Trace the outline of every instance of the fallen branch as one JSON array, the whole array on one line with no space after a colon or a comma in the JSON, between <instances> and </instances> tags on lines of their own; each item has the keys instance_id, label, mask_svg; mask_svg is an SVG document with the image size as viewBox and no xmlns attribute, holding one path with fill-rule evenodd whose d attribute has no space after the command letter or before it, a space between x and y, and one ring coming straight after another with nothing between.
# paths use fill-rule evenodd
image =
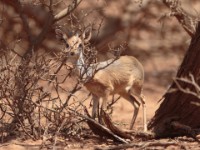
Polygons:
<instances>
[{"instance_id":1,"label":"fallen branch","mask_svg":"<svg viewBox=\"0 0 200 150\"><path fill-rule=\"evenodd\" d=\"M95 134L100 136L101 137L106 137L122 143L129 143L126 140L114 134L114 133L104 126L98 123L98 122L91 118L91 117L88 112L86 108L84 106L84 110L87 116L84 115L79 113L68 107L67 108L67 109L75 113L79 116L85 119L86 119L86 121L88 125L93 132Z\"/></svg>"},{"instance_id":2,"label":"fallen branch","mask_svg":"<svg viewBox=\"0 0 200 150\"><path fill-rule=\"evenodd\" d=\"M112 132L121 137L132 140L133 139L132 136L127 133L126 133L120 129L113 125L113 124L108 114L106 113L104 113L106 112L102 110L102 116L104 121L106 125Z\"/></svg>"},{"instance_id":3,"label":"fallen branch","mask_svg":"<svg viewBox=\"0 0 200 150\"><path fill-rule=\"evenodd\" d=\"M151 139L155 138L155 134L151 132L146 132L131 130L126 130L117 128L112 122L111 119L108 114L106 114L103 110L102 112L102 116L104 121L106 125L112 132L121 137L128 139L133 140L133 137L148 139L148 140Z\"/></svg>"},{"instance_id":4,"label":"fallen branch","mask_svg":"<svg viewBox=\"0 0 200 150\"><path fill-rule=\"evenodd\" d=\"M136 137L134 138L139 138L147 140L155 139L156 138L155 133L149 131L149 132L138 131L132 130L124 130L125 133L130 134L130 135Z\"/></svg>"},{"instance_id":5,"label":"fallen branch","mask_svg":"<svg viewBox=\"0 0 200 150\"><path fill-rule=\"evenodd\" d=\"M133 137L141 138L147 140L153 139L155 138L155 134L151 132L145 132L130 130L123 130L118 128L114 125L113 124L109 116L102 110L102 117L104 122L107 127L104 126L100 124L94 120L92 118L92 122L88 121L90 122L87 121L88 125L90 128L96 135L103 136L110 138L112 138L112 136L115 135L119 136L119 137L131 140L133 140ZM86 108L85 107L85 112L89 119L90 118L91 120L91 117L88 112ZM111 137L110 135L110 131L113 134ZM103 129L105 128L106 130Z\"/></svg>"}]
</instances>

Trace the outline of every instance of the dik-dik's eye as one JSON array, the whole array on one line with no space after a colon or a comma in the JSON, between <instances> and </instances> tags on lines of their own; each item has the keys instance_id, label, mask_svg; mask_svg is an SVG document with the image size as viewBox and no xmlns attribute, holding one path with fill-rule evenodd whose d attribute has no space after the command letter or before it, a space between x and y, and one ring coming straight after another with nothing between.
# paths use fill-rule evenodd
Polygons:
<instances>
[{"instance_id":1,"label":"dik-dik's eye","mask_svg":"<svg viewBox=\"0 0 200 150\"><path fill-rule=\"evenodd\" d=\"M75 55L75 52L70 52L70 55L73 56Z\"/></svg>"},{"instance_id":2,"label":"dik-dik's eye","mask_svg":"<svg viewBox=\"0 0 200 150\"><path fill-rule=\"evenodd\" d=\"M67 42L65 46L67 47L65 48L69 48L69 44Z\"/></svg>"}]
</instances>

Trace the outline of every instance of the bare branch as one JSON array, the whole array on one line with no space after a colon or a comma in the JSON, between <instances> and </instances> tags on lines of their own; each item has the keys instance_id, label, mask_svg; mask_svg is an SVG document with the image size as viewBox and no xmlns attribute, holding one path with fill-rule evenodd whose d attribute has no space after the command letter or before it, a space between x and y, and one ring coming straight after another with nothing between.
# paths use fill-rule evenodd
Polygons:
<instances>
[{"instance_id":1,"label":"bare branch","mask_svg":"<svg viewBox=\"0 0 200 150\"><path fill-rule=\"evenodd\" d=\"M189 74L190 79L186 78L176 78L174 81L178 88L178 90L179 90L187 94L193 95L194 96L198 98L199 100L200 98L200 87L196 82L193 75L191 74ZM195 91L190 90L192 89L187 88L183 88L178 81L183 81L181 82L186 83L193 86L195 89Z\"/></svg>"},{"instance_id":2,"label":"bare branch","mask_svg":"<svg viewBox=\"0 0 200 150\"><path fill-rule=\"evenodd\" d=\"M54 22L55 22L63 18L68 15L80 4L82 0L74 0L72 4L70 5L65 9L61 11L57 14L54 16Z\"/></svg>"},{"instance_id":3,"label":"bare branch","mask_svg":"<svg viewBox=\"0 0 200 150\"><path fill-rule=\"evenodd\" d=\"M88 113L86 108L84 106L84 110L87 115L87 116L81 114L68 107L67 109L69 109L69 110L74 112L75 113L79 116L87 120L87 122L91 129L98 129L98 131L96 130L92 130L95 131L97 134L97 132L101 134L107 134L107 136L109 136L118 141L124 143L129 143L122 138L115 134L107 128L104 126L100 124L94 120L89 116L89 113Z\"/></svg>"},{"instance_id":4,"label":"bare branch","mask_svg":"<svg viewBox=\"0 0 200 150\"><path fill-rule=\"evenodd\" d=\"M190 36L193 36L196 30L196 27L198 23L199 18L190 16L190 15L185 12L181 6L181 2L178 0L163 0L163 2L169 9L170 7L171 13L170 11L169 16L175 16L176 18L185 30Z\"/></svg>"},{"instance_id":5,"label":"bare branch","mask_svg":"<svg viewBox=\"0 0 200 150\"><path fill-rule=\"evenodd\" d=\"M27 18L23 12L23 9L21 4L19 0L17 0L16 3L17 8L23 23L24 28L28 36L29 43L30 42L31 42L33 38L31 34L30 28L28 22Z\"/></svg>"}]
</instances>

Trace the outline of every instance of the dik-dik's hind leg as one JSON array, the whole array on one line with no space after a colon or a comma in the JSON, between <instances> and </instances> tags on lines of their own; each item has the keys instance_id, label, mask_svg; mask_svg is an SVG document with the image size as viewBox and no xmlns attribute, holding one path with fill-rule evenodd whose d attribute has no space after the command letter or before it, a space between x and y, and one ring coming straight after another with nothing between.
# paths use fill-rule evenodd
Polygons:
<instances>
[{"instance_id":1,"label":"dik-dik's hind leg","mask_svg":"<svg viewBox=\"0 0 200 150\"><path fill-rule=\"evenodd\" d=\"M143 127L145 133L147 130L147 125L146 110L146 106L145 99L142 93L142 88L139 84L139 87L138 85L134 85L134 87L133 85L130 91L129 90L130 94L135 98L136 96L140 102L138 103L142 104L143 110Z\"/></svg>"},{"instance_id":2,"label":"dik-dik's hind leg","mask_svg":"<svg viewBox=\"0 0 200 150\"><path fill-rule=\"evenodd\" d=\"M127 100L133 105L134 109L133 114L130 125L130 130L132 130L137 117L139 111L140 103L137 99L134 99L136 98L129 93L122 93L124 94L121 93L120 95Z\"/></svg>"},{"instance_id":3,"label":"dik-dik's hind leg","mask_svg":"<svg viewBox=\"0 0 200 150\"><path fill-rule=\"evenodd\" d=\"M130 101L134 107L134 110L131 122L130 126L130 130L132 130L135 123L136 119L138 115L140 104L140 102L136 100L134 96L130 95L130 97L131 101Z\"/></svg>"},{"instance_id":4,"label":"dik-dik's hind leg","mask_svg":"<svg viewBox=\"0 0 200 150\"><path fill-rule=\"evenodd\" d=\"M107 101L110 94L110 91L109 90L105 90L104 95L102 98L102 103L100 113L99 121L101 124L105 124L102 118L102 111L106 112L107 110Z\"/></svg>"},{"instance_id":5,"label":"dik-dik's hind leg","mask_svg":"<svg viewBox=\"0 0 200 150\"><path fill-rule=\"evenodd\" d=\"M143 111L143 124L144 132L148 131L147 130L147 119L146 115L147 117L146 110L146 102L145 98L143 94L142 93L139 97L142 103Z\"/></svg>"},{"instance_id":6,"label":"dik-dik's hind leg","mask_svg":"<svg viewBox=\"0 0 200 150\"><path fill-rule=\"evenodd\" d=\"M99 102L100 98L94 95L93 96L93 103L92 114L92 118L95 119L97 117L100 124L103 124L102 117L101 119L101 114L99 112Z\"/></svg>"}]
</instances>

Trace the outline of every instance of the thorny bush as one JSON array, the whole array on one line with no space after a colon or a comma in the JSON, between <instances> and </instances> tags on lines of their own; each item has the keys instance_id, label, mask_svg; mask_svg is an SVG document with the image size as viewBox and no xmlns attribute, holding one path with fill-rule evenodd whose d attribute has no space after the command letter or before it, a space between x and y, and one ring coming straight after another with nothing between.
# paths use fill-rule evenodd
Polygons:
<instances>
[{"instance_id":1,"label":"thorny bush","mask_svg":"<svg viewBox=\"0 0 200 150\"><path fill-rule=\"evenodd\" d=\"M75 135L80 129L80 118L73 113L67 110L67 106L72 108L77 111L81 109L80 105L74 95L81 87L78 81L71 79L70 75L73 69L66 64L66 55L59 55L53 56L47 53L48 52L34 54L28 65L21 65L20 57L11 50L4 52L0 59L1 66L0 67L1 74L0 75L0 125L1 141L4 141L5 137L13 135L18 135L24 137L30 136L33 139L37 139L41 138L46 134L45 136L52 137L54 135L60 133L57 131L65 131L65 135ZM70 88L65 88L66 83L70 84ZM22 70L27 74L21 74ZM20 89L16 88L20 87Z\"/></svg>"}]
</instances>

